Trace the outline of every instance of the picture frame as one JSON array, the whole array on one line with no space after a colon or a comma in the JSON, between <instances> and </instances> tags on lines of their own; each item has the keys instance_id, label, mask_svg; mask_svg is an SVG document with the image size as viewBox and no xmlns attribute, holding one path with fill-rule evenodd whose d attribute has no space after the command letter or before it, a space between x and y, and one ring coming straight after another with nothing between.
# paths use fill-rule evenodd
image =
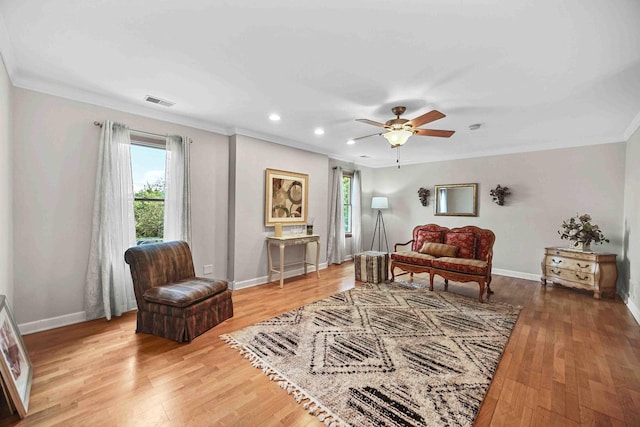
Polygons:
<instances>
[{"instance_id":1,"label":"picture frame","mask_svg":"<svg viewBox=\"0 0 640 427\"><path fill-rule=\"evenodd\" d=\"M32 382L33 374L33 367L13 315L6 301L6 296L0 294L0 374L13 404L21 419L25 417L27 413Z\"/></svg>"},{"instance_id":2,"label":"picture frame","mask_svg":"<svg viewBox=\"0 0 640 427\"><path fill-rule=\"evenodd\" d=\"M274 169L266 169L265 178L265 226L272 226L279 222L285 225L297 225L306 224L308 213L308 175L306 174Z\"/></svg>"}]
</instances>

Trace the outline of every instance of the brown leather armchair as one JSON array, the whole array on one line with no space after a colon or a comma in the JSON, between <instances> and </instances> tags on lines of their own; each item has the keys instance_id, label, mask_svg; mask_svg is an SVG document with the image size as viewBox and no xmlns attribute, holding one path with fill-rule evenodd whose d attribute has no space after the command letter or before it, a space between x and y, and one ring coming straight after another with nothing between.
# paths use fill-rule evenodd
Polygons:
<instances>
[{"instance_id":1,"label":"brown leather armchair","mask_svg":"<svg viewBox=\"0 0 640 427\"><path fill-rule=\"evenodd\" d=\"M216 325L233 316L232 293L228 288L228 281L196 277L190 249L187 243L182 241L174 241L130 247L125 253L125 260L130 267L138 309L136 332L151 334L180 342L188 342Z\"/></svg>"}]
</instances>

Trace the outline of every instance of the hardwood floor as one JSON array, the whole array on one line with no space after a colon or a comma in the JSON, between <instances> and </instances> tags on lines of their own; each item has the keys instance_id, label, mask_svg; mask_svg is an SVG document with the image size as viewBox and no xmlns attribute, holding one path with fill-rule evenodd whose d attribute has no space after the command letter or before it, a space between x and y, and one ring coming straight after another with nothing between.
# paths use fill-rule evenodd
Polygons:
<instances>
[{"instance_id":1,"label":"hardwood floor","mask_svg":"<svg viewBox=\"0 0 640 427\"><path fill-rule=\"evenodd\" d=\"M25 336L24 340L34 365L34 375L28 418L21 420L4 412L0 425L47 425L138 426L142 425L287 426L319 426L323 424L304 410L295 400L221 340L219 336L354 286L353 263L322 270L320 281L312 274L286 280L284 290L274 283L233 292L235 316L186 345L151 336L135 334L135 313L130 313L109 322L102 319ZM543 288L536 282L493 275L492 288L496 291L490 300L524 306L476 421L477 426L514 426L519 425L570 426L575 425L640 426L640 328L620 299L596 301L589 293L553 286ZM450 283L449 291L477 298L477 285ZM416 281L428 282L428 276L416 275ZM438 282L435 288L442 289L444 283Z\"/></svg>"}]
</instances>

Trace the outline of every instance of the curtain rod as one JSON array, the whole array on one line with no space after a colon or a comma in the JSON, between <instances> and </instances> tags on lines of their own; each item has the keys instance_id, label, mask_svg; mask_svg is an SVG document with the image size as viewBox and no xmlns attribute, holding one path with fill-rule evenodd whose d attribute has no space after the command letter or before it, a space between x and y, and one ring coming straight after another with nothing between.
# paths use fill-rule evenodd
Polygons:
<instances>
[{"instance_id":1,"label":"curtain rod","mask_svg":"<svg viewBox=\"0 0 640 427\"><path fill-rule=\"evenodd\" d=\"M166 134L164 135L150 132L133 129L130 129L131 132L134 132L140 134L144 134L153 136L157 137L161 137L165 138L170 135ZM93 124L101 128L104 127L102 123L98 121L94 121ZM189 144L193 142L190 137L189 140Z\"/></svg>"}]
</instances>

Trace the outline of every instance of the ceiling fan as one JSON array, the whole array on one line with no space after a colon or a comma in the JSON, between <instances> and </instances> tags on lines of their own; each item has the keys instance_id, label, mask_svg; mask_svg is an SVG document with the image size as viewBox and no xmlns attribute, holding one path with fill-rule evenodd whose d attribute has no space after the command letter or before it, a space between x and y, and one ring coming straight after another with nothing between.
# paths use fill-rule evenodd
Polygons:
<instances>
[{"instance_id":1,"label":"ceiling fan","mask_svg":"<svg viewBox=\"0 0 640 427\"><path fill-rule=\"evenodd\" d=\"M426 124L447 116L437 110L433 110L411 120L404 119L399 117L407 110L404 106L397 106L392 108L392 112L397 118L388 120L385 124L367 119L356 119L356 121L369 124L380 127L385 128L385 132L364 136L352 139L354 141L376 135L381 135L386 138L391 145L391 148L396 148L404 144L410 136L414 135L450 138L456 131L445 130L419 129L419 126Z\"/></svg>"}]
</instances>

